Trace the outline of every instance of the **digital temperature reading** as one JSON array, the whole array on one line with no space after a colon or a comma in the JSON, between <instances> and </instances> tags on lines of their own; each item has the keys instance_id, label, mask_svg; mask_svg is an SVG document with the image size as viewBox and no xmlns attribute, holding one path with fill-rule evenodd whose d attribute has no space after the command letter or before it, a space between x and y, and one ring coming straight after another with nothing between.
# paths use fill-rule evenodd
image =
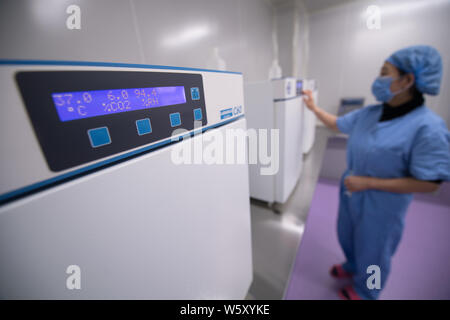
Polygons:
<instances>
[{"instance_id":1,"label":"digital temperature reading","mask_svg":"<svg viewBox=\"0 0 450 320\"><path fill-rule=\"evenodd\" d=\"M143 88L123 89L105 90L83 91L72 92L52 93L52 97L61 121L68 121L111 114L172 105L182 104L186 103L186 99L184 86L174 86L172 87L163 87Z\"/></svg>"}]
</instances>

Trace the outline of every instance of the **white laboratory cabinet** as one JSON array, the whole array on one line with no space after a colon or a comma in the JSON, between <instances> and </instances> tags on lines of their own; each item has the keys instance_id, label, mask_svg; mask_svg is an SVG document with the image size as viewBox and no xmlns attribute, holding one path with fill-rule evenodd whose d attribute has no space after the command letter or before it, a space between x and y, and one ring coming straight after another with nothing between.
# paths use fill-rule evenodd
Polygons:
<instances>
[{"instance_id":1,"label":"white laboratory cabinet","mask_svg":"<svg viewBox=\"0 0 450 320\"><path fill-rule=\"evenodd\" d=\"M303 158L303 124L304 110L301 97L296 95L296 78L284 78L269 81L246 83L244 87L245 96L246 116L249 129L257 129L275 130L279 131L279 171L273 175L261 175L261 168L266 166L260 162L249 165L250 183L250 197L272 204L277 203L285 203L294 189L299 179L302 170ZM270 151L271 140L268 139L268 150Z\"/></svg>"},{"instance_id":2,"label":"white laboratory cabinet","mask_svg":"<svg viewBox=\"0 0 450 320\"><path fill-rule=\"evenodd\" d=\"M168 67L103 63L31 61L2 61L0 67L0 82L2 97L0 112L0 299L244 299L252 280L252 262L248 176L248 164L225 165L176 163L172 158L175 148L191 145L211 135L224 134L227 129L246 129L244 110L242 74L238 73Z\"/></svg>"}]
</instances>

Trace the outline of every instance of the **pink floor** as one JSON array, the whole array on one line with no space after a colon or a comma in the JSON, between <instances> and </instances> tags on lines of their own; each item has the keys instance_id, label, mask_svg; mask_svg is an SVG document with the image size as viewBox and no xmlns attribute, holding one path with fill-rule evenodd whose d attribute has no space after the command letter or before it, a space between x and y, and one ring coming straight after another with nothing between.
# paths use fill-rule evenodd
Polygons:
<instances>
[{"instance_id":1,"label":"pink floor","mask_svg":"<svg viewBox=\"0 0 450 320\"><path fill-rule=\"evenodd\" d=\"M410 206L406 221L406 226L401 243L393 259L391 273L386 287L379 298L383 299L450 299L450 205L447 200L439 201L434 199L430 201L423 197L417 197ZM338 200L338 186L336 182L321 179L317 185L308 218L304 235L297 255L285 299L338 299L336 291L347 282L337 281L328 275L328 270L331 265L343 261L344 257L337 240L336 227Z\"/></svg>"}]
</instances>

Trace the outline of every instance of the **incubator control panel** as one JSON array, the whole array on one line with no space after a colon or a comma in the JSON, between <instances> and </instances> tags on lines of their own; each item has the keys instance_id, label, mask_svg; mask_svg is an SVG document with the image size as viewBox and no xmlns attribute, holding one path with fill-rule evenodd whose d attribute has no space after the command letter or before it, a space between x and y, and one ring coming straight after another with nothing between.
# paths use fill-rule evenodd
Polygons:
<instances>
[{"instance_id":1,"label":"incubator control panel","mask_svg":"<svg viewBox=\"0 0 450 320\"><path fill-rule=\"evenodd\" d=\"M0 167L0 205L46 188L129 160L165 148L169 148L180 140L244 117L245 111L243 103L243 78L240 72L195 69L182 67L96 62L21 60L0 60L0 82L3 94L0 104L0 152L2 156Z\"/></svg>"},{"instance_id":2,"label":"incubator control panel","mask_svg":"<svg viewBox=\"0 0 450 320\"><path fill-rule=\"evenodd\" d=\"M170 137L176 129L180 128L190 131L197 120L196 127L205 126L207 122L202 74L160 72L102 71L24 71L16 73L15 77L30 120L49 167L52 171L56 172L76 166Z\"/></svg>"}]
</instances>

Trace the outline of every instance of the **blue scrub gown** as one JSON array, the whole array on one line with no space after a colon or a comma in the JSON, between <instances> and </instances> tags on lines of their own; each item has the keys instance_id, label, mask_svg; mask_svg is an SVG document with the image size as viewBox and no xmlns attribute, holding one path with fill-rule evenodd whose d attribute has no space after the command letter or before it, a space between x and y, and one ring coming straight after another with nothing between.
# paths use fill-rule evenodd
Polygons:
<instances>
[{"instance_id":1,"label":"blue scrub gown","mask_svg":"<svg viewBox=\"0 0 450 320\"><path fill-rule=\"evenodd\" d=\"M450 135L443 120L424 105L404 115L388 121L379 122L383 109L382 105L374 105L350 113L338 118L337 125L341 132L349 134L347 154L347 169L342 177L340 187L340 200L338 220L338 238L347 260L343 266L345 270L354 274L354 289L363 299L376 299L385 285L390 269L391 259L401 239L406 213L413 194L403 194L374 190L368 190L349 194L343 183L345 177L349 175L391 178L412 177L422 180L450 180ZM367 268L371 265L380 266L381 276L381 289L368 289L367 280L371 274L367 274Z\"/></svg>"}]
</instances>

